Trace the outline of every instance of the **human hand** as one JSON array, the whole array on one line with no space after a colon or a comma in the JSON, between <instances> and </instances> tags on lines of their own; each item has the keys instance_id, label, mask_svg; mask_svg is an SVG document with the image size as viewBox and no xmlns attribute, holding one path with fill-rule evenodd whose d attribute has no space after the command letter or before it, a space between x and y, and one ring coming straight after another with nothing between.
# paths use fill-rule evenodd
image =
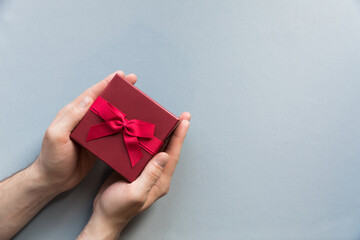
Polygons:
<instances>
[{"instance_id":1,"label":"human hand","mask_svg":"<svg viewBox=\"0 0 360 240\"><path fill-rule=\"evenodd\" d=\"M81 239L117 239L125 226L134 216L142 212L152 205L155 201L168 193L172 176L179 159L181 149L189 126L190 114L186 112L180 115L181 122L176 129L165 152L159 153L153 157L135 182L129 183L124 180L115 172L107 179L100 189L94 201L93 208L93 213L88 223L78 238Z\"/></svg>"},{"instance_id":2,"label":"human hand","mask_svg":"<svg viewBox=\"0 0 360 240\"><path fill-rule=\"evenodd\" d=\"M84 92L72 102L59 111L54 120L45 132L40 155L30 167L37 170L37 171L46 184L54 188L59 192L65 191L75 186L83 179L93 166L95 162L95 156L85 149L73 142L70 138L70 134L86 113L93 102L105 88L112 78L117 73L133 84L137 81L136 75L130 74L126 76L122 71L117 71L98 83L88 89Z\"/></svg>"}]
</instances>

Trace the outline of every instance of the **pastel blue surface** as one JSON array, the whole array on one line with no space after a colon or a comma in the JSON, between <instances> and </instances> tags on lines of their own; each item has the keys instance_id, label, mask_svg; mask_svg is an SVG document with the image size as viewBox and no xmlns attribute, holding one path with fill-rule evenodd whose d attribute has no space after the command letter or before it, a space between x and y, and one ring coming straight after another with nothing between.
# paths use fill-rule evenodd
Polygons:
<instances>
[{"instance_id":1,"label":"pastel blue surface","mask_svg":"<svg viewBox=\"0 0 360 240\"><path fill-rule=\"evenodd\" d=\"M192 112L191 126L169 194L146 212L133 220L123 235L124 239L359 239L360 233L360 0L250 1L84 1L36 1L0 0L0 149L2 156L0 163L0 178L4 178L30 164L39 153L42 137L58 110L90 86L116 70L136 73L139 79L137 86L178 116L182 111ZM21 231L14 239L74 239L88 220L94 195L110 170L103 164L99 162L90 174L78 187L56 198Z\"/></svg>"}]
</instances>

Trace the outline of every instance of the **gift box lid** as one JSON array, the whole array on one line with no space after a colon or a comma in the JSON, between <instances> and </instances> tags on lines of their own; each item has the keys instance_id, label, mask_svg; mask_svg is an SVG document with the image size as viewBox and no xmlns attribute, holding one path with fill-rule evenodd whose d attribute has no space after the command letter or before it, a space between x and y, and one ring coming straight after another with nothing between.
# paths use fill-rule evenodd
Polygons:
<instances>
[{"instance_id":1,"label":"gift box lid","mask_svg":"<svg viewBox=\"0 0 360 240\"><path fill-rule=\"evenodd\" d=\"M163 142L165 145L169 137L179 123L179 118L178 118L136 87L125 80L120 75L116 74L102 93L100 97L104 99L125 114L128 120L136 119L150 123L155 124L154 136ZM88 150L111 167L118 172L127 180L131 182L135 180L140 174L153 155L141 148L141 152L143 156L135 166L132 166L125 144L122 132L110 135L89 141L86 140L91 127L97 124L104 123L103 119L90 110L89 110L71 134L69 137Z\"/></svg>"}]
</instances>

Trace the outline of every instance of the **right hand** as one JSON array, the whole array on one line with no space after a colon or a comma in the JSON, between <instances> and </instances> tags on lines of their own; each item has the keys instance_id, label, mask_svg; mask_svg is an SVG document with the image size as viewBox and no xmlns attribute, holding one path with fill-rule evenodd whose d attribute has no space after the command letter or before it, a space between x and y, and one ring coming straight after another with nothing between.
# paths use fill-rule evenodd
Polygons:
<instances>
[{"instance_id":1,"label":"right hand","mask_svg":"<svg viewBox=\"0 0 360 240\"><path fill-rule=\"evenodd\" d=\"M171 179L179 159L181 149L189 126L190 114L186 112L180 115L181 122L176 129L170 140L169 144L165 152L158 153L148 164L136 181L129 183L122 179L120 175L115 172L107 179L100 189L94 201L94 207L92 216L82 232L79 236L79 239L117 239L125 226L134 216L142 212L152 205L156 200L167 194L170 188Z\"/></svg>"}]
</instances>

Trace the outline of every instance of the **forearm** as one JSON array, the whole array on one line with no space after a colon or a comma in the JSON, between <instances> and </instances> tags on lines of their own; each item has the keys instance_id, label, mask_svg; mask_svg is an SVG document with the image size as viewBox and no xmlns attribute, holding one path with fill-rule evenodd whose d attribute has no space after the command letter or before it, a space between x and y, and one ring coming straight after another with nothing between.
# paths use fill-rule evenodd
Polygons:
<instances>
[{"instance_id":1,"label":"forearm","mask_svg":"<svg viewBox=\"0 0 360 240\"><path fill-rule=\"evenodd\" d=\"M39 172L35 164L0 182L0 239L9 239L13 236L37 214L50 200L58 194L57 189L49 185Z\"/></svg>"}]
</instances>

